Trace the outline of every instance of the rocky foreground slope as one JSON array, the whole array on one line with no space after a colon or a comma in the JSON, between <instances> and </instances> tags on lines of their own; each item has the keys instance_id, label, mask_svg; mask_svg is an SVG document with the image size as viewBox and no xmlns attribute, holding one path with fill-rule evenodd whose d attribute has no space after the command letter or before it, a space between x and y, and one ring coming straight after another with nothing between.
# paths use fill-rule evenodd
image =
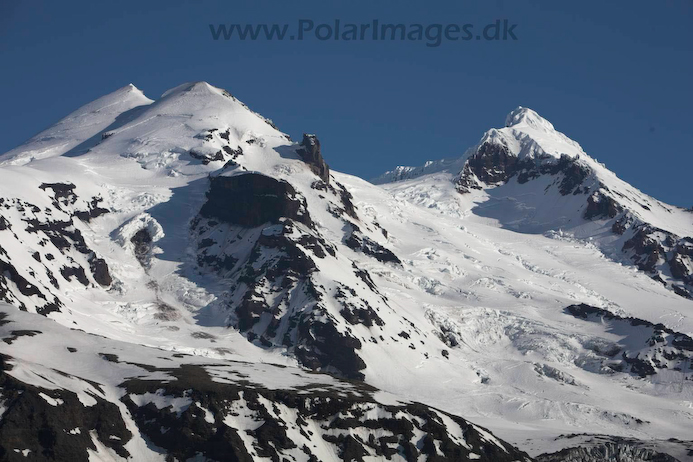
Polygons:
<instances>
[{"instance_id":1,"label":"rocky foreground slope","mask_svg":"<svg viewBox=\"0 0 693 462\"><path fill-rule=\"evenodd\" d=\"M114 341L29 315L4 304L0 309L0 336L5 345L0 357L3 415L0 424L0 457L4 460L71 460L115 459L150 460L153 454L167 454L171 460L225 460L234 461L279 460L303 461L388 459L419 460L468 460L513 461L530 460L526 455L492 436L488 431L451 414L416 403L402 402L365 384L339 380L326 375L315 375L278 364L215 360ZM50 352L50 365L36 361L45 355Z\"/></svg>"}]
</instances>

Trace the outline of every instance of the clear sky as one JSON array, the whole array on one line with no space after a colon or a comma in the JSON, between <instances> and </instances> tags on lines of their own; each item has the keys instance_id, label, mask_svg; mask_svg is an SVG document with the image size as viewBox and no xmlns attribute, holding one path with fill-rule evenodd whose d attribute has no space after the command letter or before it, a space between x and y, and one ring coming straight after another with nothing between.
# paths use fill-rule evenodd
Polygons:
<instances>
[{"instance_id":1,"label":"clear sky","mask_svg":"<svg viewBox=\"0 0 693 462\"><path fill-rule=\"evenodd\" d=\"M298 140L304 131L318 134L325 157L333 169L370 178L397 165L418 165L429 159L459 156L489 128L502 126L505 115L519 104L536 110L618 175L649 194L672 204L693 207L693 132L690 125L693 102L693 0L632 1L432 0L299 0L81 1L0 0L0 152L5 152L83 104L132 82L153 100L167 89L187 81L203 80L226 89ZM377 18L381 23L472 24L477 28L501 18L516 24L517 41L451 41L429 48L425 42L375 41L266 41L212 40L209 23L297 23L300 18L316 22L368 23Z\"/></svg>"}]
</instances>

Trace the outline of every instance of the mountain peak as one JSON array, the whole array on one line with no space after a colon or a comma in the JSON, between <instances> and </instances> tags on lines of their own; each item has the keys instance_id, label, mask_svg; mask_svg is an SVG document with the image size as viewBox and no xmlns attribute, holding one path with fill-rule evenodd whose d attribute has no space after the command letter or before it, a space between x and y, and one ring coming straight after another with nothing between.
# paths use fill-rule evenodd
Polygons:
<instances>
[{"instance_id":1,"label":"mountain peak","mask_svg":"<svg viewBox=\"0 0 693 462\"><path fill-rule=\"evenodd\" d=\"M507 115L505 122L505 127L509 127L528 126L532 128L544 131L554 131L555 129L553 125L547 120L542 117L535 111L525 107L519 106Z\"/></svg>"},{"instance_id":2,"label":"mountain peak","mask_svg":"<svg viewBox=\"0 0 693 462\"><path fill-rule=\"evenodd\" d=\"M224 91L204 81L195 81L193 82L187 82L172 88L163 93L162 98L175 94L186 93L192 92L194 94L205 94L216 93L220 94Z\"/></svg>"},{"instance_id":3,"label":"mountain peak","mask_svg":"<svg viewBox=\"0 0 693 462\"><path fill-rule=\"evenodd\" d=\"M144 91L132 83L130 83L125 87L129 89L129 91L139 93L144 94Z\"/></svg>"},{"instance_id":4,"label":"mountain peak","mask_svg":"<svg viewBox=\"0 0 693 462\"><path fill-rule=\"evenodd\" d=\"M19 146L5 153L0 155L0 165L20 165L32 161L61 155L67 152L95 136L99 139L101 132L112 126L121 115L135 108L152 104L153 100L146 97L142 91L130 83L95 100L82 106Z\"/></svg>"}]
</instances>

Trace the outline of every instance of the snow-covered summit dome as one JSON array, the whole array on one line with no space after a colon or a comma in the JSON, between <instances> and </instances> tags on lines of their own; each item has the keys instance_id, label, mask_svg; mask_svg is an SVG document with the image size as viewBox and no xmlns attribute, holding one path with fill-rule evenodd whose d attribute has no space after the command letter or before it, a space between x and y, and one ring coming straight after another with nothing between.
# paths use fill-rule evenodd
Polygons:
<instances>
[{"instance_id":1,"label":"snow-covered summit dome","mask_svg":"<svg viewBox=\"0 0 693 462\"><path fill-rule=\"evenodd\" d=\"M517 127L523 125L525 125L538 130L549 131L554 131L555 129L553 125L547 120L542 117L534 110L520 106L519 106L508 114L505 121L505 127Z\"/></svg>"}]
</instances>

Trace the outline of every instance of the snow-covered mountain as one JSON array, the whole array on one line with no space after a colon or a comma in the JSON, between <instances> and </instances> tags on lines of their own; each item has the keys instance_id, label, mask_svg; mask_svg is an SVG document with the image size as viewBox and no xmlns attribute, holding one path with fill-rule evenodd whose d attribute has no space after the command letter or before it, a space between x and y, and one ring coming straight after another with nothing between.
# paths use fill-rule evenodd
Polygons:
<instances>
[{"instance_id":1,"label":"snow-covered mountain","mask_svg":"<svg viewBox=\"0 0 693 462\"><path fill-rule=\"evenodd\" d=\"M690 210L668 205L644 194L618 178L603 165L587 155L577 143L555 130L552 124L530 109L519 107L507 116L504 128L488 130L476 146L459 159L427 162L423 167L400 167L377 178L372 182L379 184L424 177L429 174L444 172L455 174L453 182L459 194L470 195L476 204L470 209L472 213L497 220L501 226L523 233L545 233L559 229L577 238L593 240L609 257L631 263L682 297L693 299L693 215Z\"/></svg>"},{"instance_id":2,"label":"snow-covered mountain","mask_svg":"<svg viewBox=\"0 0 693 462\"><path fill-rule=\"evenodd\" d=\"M0 158L0 287L3 368L0 431L0 457L10 460L24 457L111 460L268 460L462 460L521 461L545 453L539 460L597 460L595 455L687 458L693 427L691 261L692 214L649 198L617 178L534 112L520 108L509 115L505 128L490 131L460 159L441 161L383 176L380 186L328 169L318 137L306 134L297 143L225 91L201 82L178 86L152 102L131 84L84 107Z\"/></svg>"}]
</instances>

